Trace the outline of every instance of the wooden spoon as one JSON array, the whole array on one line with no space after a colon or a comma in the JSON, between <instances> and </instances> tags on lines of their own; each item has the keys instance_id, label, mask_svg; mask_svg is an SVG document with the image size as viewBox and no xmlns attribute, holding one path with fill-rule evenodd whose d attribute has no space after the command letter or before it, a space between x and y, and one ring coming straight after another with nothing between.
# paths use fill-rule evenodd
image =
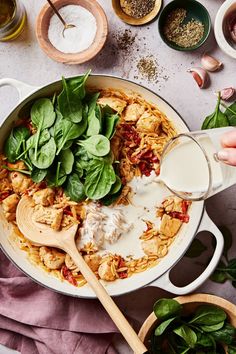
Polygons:
<instances>
[{"instance_id":1,"label":"wooden spoon","mask_svg":"<svg viewBox=\"0 0 236 354\"><path fill-rule=\"evenodd\" d=\"M115 303L99 281L93 272L84 260L76 247L74 239L78 226L76 224L66 230L56 231L47 225L39 223L33 220L34 204L31 197L26 196L21 198L16 211L16 219L18 227L25 237L35 245L40 245L59 248L68 253L80 270L86 280L91 287L103 306L122 334L130 346L136 354L141 354L148 353L146 348Z\"/></svg>"}]
</instances>

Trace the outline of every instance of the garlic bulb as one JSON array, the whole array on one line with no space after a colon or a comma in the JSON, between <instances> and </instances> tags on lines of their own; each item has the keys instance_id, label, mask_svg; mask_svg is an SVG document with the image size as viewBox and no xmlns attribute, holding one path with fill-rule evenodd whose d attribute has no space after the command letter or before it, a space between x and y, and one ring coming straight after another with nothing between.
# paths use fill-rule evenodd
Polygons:
<instances>
[{"instance_id":1,"label":"garlic bulb","mask_svg":"<svg viewBox=\"0 0 236 354\"><path fill-rule=\"evenodd\" d=\"M235 89L233 87L229 87L229 88L222 89L220 92L220 95L221 99L225 100L226 101L230 99L235 93Z\"/></svg>"},{"instance_id":2,"label":"garlic bulb","mask_svg":"<svg viewBox=\"0 0 236 354\"><path fill-rule=\"evenodd\" d=\"M201 63L204 69L211 72L218 70L222 65L222 63L218 61L218 60L211 56L207 54L204 54L201 59Z\"/></svg>"},{"instance_id":3,"label":"garlic bulb","mask_svg":"<svg viewBox=\"0 0 236 354\"><path fill-rule=\"evenodd\" d=\"M209 75L208 75L207 71L199 67L195 67L188 70L192 75L197 84L198 84L199 88L204 88L206 85L209 79Z\"/></svg>"}]
</instances>

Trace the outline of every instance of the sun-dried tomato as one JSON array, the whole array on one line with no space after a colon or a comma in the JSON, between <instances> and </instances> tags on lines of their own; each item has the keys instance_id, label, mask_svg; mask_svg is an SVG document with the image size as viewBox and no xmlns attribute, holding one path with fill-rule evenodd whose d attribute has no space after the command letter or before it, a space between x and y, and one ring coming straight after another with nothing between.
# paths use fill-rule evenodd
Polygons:
<instances>
[{"instance_id":1,"label":"sun-dried tomato","mask_svg":"<svg viewBox=\"0 0 236 354\"><path fill-rule=\"evenodd\" d=\"M67 215L73 216L73 215L69 206L68 206L63 209L63 213Z\"/></svg>"},{"instance_id":2,"label":"sun-dried tomato","mask_svg":"<svg viewBox=\"0 0 236 354\"><path fill-rule=\"evenodd\" d=\"M152 166L147 162L142 161L142 162L139 163L138 166L140 170L142 175L149 176L150 176L152 170Z\"/></svg>"},{"instance_id":3,"label":"sun-dried tomato","mask_svg":"<svg viewBox=\"0 0 236 354\"><path fill-rule=\"evenodd\" d=\"M118 263L118 269L126 266L125 261L121 256L120 259Z\"/></svg>"},{"instance_id":4,"label":"sun-dried tomato","mask_svg":"<svg viewBox=\"0 0 236 354\"><path fill-rule=\"evenodd\" d=\"M1 192L0 195L0 202L1 202L5 199L10 195L10 191L4 191L6 192Z\"/></svg>"},{"instance_id":5,"label":"sun-dried tomato","mask_svg":"<svg viewBox=\"0 0 236 354\"><path fill-rule=\"evenodd\" d=\"M182 211L185 215L186 214L188 210L189 202L184 200L182 202L181 209L182 207Z\"/></svg>"},{"instance_id":6,"label":"sun-dried tomato","mask_svg":"<svg viewBox=\"0 0 236 354\"><path fill-rule=\"evenodd\" d=\"M77 282L75 278L73 276L71 271L65 266L66 265L62 266L62 269L61 269L63 277L70 283L75 286L77 286Z\"/></svg>"},{"instance_id":7,"label":"sun-dried tomato","mask_svg":"<svg viewBox=\"0 0 236 354\"><path fill-rule=\"evenodd\" d=\"M136 144L134 145L139 145L141 141L141 139L138 133L132 125L126 123L121 125L122 129L122 133L123 139L124 137L126 141L126 145L129 146L131 141L132 142Z\"/></svg>"},{"instance_id":8,"label":"sun-dried tomato","mask_svg":"<svg viewBox=\"0 0 236 354\"><path fill-rule=\"evenodd\" d=\"M128 277L128 275L127 271L122 271L124 272L119 272L118 275L120 279L123 279Z\"/></svg>"},{"instance_id":9,"label":"sun-dried tomato","mask_svg":"<svg viewBox=\"0 0 236 354\"><path fill-rule=\"evenodd\" d=\"M170 212L169 215L173 218L179 219L180 220L185 223L188 223L189 221L189 215L185 213L176 212L174 211L175 212Z\"/></svg>"}]
</instances>

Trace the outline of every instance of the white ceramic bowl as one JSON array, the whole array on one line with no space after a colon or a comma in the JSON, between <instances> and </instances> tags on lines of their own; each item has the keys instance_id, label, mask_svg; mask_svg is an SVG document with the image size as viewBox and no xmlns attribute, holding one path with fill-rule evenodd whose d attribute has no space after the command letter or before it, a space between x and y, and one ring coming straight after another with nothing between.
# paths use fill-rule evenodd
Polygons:
<instances>
[{"instance_id":1,"label":"white ceramic bowl","mask_svg":"<svg viewBox=\"0 0 236 354\"><path fill-rule=\"evenodd\" d=\"M219 10L216 16L214 28L215 36L217 42L219 46L222 50L223 51L231 57L235 59L236 59L236 49L231 46L228 42L226 38L223 30L224 26L224 22L226 18L232 11L236 11L236 1L234 0L226 0L222 5Z\"/></svg>"}]
</instances>

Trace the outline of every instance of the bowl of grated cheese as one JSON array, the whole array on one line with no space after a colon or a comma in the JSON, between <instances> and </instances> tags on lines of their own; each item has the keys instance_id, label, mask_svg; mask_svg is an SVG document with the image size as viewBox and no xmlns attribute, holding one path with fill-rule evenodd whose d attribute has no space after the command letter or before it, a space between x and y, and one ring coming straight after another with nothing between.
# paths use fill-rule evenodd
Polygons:
<instances>
[{"instance_id":1,"label":"bowl of grated cheese","mask_svg":"<svg viewBox=\"0 0 236 354\"><path fill-rule=\"evenodd\" d=\"M69 64L80 64L88 61L97 55L103 47L106 41L108 33L108 25L106 16L104 11L97 1L89 0L55 0L53 3L66 23L71 23L75 25L75 27L66 29L63 36L63 25L57 16L53 11L51 7L47 4L43 7L38 16L36 23L36 36L41 49L52 59L58 62Z\"/></svg>"}]
</instances>

